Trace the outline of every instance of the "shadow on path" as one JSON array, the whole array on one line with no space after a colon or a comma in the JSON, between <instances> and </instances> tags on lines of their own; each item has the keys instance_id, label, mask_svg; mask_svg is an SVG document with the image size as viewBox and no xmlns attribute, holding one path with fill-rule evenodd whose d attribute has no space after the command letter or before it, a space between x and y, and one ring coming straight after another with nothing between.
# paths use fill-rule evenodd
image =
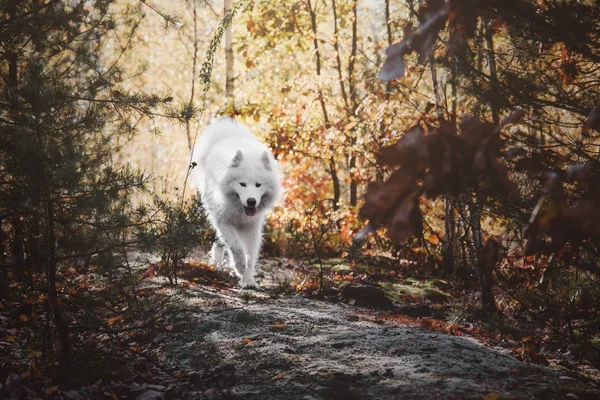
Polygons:
<instances>
[{"instance_id":1,"label":"shadow on path","mask_svg":"<svg viewBox=\"0 0 600 400\"><path fill-rule=\"evenodd\" d=\"M231 376L220 388L210 393L209 398L218 399L232 398L249 399L430 399L434 398L455 399L481 399L490 393L497 393L504 398L548 398L545 393L551 384L558 382L558 375L553 370L521 362L468 338L452 336L407 326L384 326L358 319L356 312L363 310L341 304L330 304L296 296L290 298L268 299L223 313L198 314L205 332L204 342L215 350L221 362L216 370Z\"/></svg>"}]
</instances>

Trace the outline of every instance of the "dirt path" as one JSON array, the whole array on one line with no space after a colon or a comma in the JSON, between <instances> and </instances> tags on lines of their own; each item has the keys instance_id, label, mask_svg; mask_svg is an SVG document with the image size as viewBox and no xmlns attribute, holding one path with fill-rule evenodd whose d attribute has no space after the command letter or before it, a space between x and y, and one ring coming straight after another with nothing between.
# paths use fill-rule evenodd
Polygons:
<instances>
[{"instance_id":1,"label":"dirt path","mask_svg":"<svg viewBox=\"0 0 600 400\"><path fill-rule=\"evenodd\" d=\"M201 394L210 399L349 399L426 399L437 398L462 399L505 398L552 398L552 385L568 378L549 369L521 362L468 338L451 336L418 328L377 323L366 316L373 315L372 311L342 304L334 304L295 296L272 299L262 294L252 295L243 302L241 293L231 289L228 294L218 294L205 288L198 288L197 298L188 298L193 302L209 298L211 303L219 305L196 314L202 338L197 344L200 351L194 357L217 359L218 364L200 372L197 378L213 388Z\"/></svg>"}]
</instances>

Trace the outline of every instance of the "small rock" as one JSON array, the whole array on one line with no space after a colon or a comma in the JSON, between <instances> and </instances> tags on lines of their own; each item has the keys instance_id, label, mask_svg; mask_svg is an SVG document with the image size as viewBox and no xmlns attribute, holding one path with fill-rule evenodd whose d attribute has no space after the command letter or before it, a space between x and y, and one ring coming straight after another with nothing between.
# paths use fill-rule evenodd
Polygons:
<instances>
[{"instance_id":1,"label":"small rock","mask_svg":"<svg viewBox=\"0 0 600 400\"><path fill-rule=\"evenodd\" d=\"M394 306L390 299L386 296L382 289L377 286L362 284L349 284L342 289L340 293L342 300L351 305L355 305L360 307L364 307L378 309L393 309Z\"/></svg>"},{"instance_id":2,"label":"small rock","mask_svg":"<svg viewBox=\"0 0 600 400\"><path fill-rule=\"evenodd\" d=\"M59 391L58 394L59 398L61 398L67 400L86 400L86 397L80 395L77 391L73 390L68 390L70 391Z\"/></svg>"},{"instance_id":3,"label":"small rock","mask_svg":"<svg viewBox=\"0 0 600 400\"><path fill-rule=\"evenodd\" d=\"M564 380L575 380L577 379L567 376L560 376L559 379Z\"/></svg>"},{"instance_id":4,"label":"small rock","mask_svg":"<svg viewBox=\"0 0 600 400\"><path fill-rule=\"evenodd\" d=\"M158 391L162 391L161 392L166 390L166 387L161 385L159 385L149 384L147 387L152 390Z\"/></svg>"},{"instance_id":5,"label":"small rock","mask_svg":"<svg viewBox=\"0 0 600 400\"><path fill-rule=\"evenodd\" d=\"M158 333L152 341L152 344L157 344L161 342L165 339L165 335L161 334L163 333Z\"/></svg>"},{"instance_id":6,"label":"small rock","mask_svg":"<svg viewBox=\"0 0 600 400\"><path fill-rule=\"evenodd\" d=\"M156 391L154 390L148 390L137 397L137 400L165 400L165 393Z\"/></svg>"}]
</instances>

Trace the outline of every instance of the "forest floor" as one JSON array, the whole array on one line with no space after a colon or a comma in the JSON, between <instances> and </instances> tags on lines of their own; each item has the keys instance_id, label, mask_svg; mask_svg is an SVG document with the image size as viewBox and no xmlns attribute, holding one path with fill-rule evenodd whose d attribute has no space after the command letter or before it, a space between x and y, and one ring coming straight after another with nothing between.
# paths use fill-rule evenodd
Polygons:
<instances>
[{"instance_id":1,"label":"forest floor","mask_svg":"<svg viewBox=\"0 0 600 400\"><path fill-rule=\"evenodd\" d=\"M600 399L600 386L592 367L566 364L564 360L525 351L527 342L471 323L454 323L437 319L436 305L444 301L443 281L413 282L405 287L395 287L404 297L397 298L384 287L348 281L339 289L296 291L307 282L299 273L303 268L282 262L266 262L263 266L261 291L240 290L226 271L219 271L197 262L184 266L177 286L169 285L156 265L142 263L132 266L145 276L136 290L136 296L115 313L106 313L107 321L103 328L81 330L72 335L77 353L71 373L59 384L44 380L41 367L20 371L26 363L15 361L1 364L8 368L1 375L0 398L133 399L300 399L304 400L363 399ZM11 355L17 357L28 352L18 348L20 330L8 327L13 336ZM107 297L98 280L97 298ZM109 305L114 311L119 296L114 294ZM340 276L347 272L341 264L336 267ZM402 298L416 301L403 303Z\"/></svg>"}]
</instances>

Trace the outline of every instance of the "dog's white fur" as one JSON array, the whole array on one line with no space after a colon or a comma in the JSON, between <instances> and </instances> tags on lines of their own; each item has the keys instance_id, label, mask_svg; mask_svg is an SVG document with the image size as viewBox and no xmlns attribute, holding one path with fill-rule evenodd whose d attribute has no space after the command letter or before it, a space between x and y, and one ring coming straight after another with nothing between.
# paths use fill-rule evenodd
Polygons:
<instances>
[{"instance_id":1,"label":"dog's white fur","mask_svg":"<svg viewBox=\"0 0 600 400\"><path fill-rule=\"evenodd\" d=\"M254 277L257 262L262 241L262 232L267 214L274 206L281 192L280 172L276 161L266 147L240 123L228 118L221 118L212 123L202 132L194 151L193 159L196 163L193 173L203 204L207 211L208 217L217 234L217 241L213 244L211 255L213 262L218 266L224 262L224 251L228 253L230 267L241 280L240 284L242 288L258 287Z\"/></svg>"}]
</instances>

